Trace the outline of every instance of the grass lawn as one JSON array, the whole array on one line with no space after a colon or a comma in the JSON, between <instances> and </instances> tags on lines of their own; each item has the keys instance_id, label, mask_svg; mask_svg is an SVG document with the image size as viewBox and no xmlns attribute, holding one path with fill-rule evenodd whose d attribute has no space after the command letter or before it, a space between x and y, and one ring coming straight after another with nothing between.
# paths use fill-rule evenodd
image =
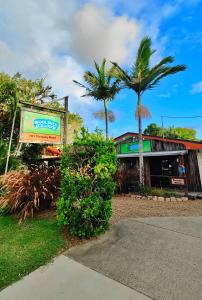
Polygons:
<instances>
[{"instance_id":1,"label":"grass lawn","mask_svg":"<svg viewBox=\"0 0 202 300\"><path fill-rule=\"evenodd\" d=\"M0 290L12 283L18 280L35 269L51 260L56 254L67 246L67 243L60 230L55 219L51 218L38 218L27 221L23 224L19 225L17 220L15 218L8 216L2 216L0 219Z\"/></svg>"}]
</instances>

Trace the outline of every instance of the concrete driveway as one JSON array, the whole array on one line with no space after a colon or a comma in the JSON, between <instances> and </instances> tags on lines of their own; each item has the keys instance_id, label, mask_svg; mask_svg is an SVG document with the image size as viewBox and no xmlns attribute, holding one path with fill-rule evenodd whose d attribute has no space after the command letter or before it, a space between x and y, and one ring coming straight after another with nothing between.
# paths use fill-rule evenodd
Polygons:
<instances>
[{"instance_id":1,"label":"concrete driveway","mask_svg":"<svg viewBox=\"0 0 202 300\"><path fill-rule=\"evenodd\" d=\"M133 289L153 299L202 300L202 217L183 217L171 218L167 217L161 218L130 219L126 219L121 221L115 225L105 234L97 240L81 246L70 249L65 255L100 273Z\"/></svg>"}]
</instances>

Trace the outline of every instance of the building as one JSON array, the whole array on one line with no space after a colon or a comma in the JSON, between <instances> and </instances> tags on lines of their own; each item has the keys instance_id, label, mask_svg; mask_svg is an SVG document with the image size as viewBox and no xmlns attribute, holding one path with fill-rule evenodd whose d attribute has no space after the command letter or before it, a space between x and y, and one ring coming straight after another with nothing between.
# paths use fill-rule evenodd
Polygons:
<instances>
[{"instance_id":1,"label":"building","mask_svg":"<svg viewBox=\"0 0 202 300\"><path fill-rule=\"evenodd\" d=\"M193 192L202 192L202 142L191 141L179 139L173 139L147 135L143 135L143 151L145 175L145 186L150 187L177 188L187 190ZM139 176L139 172L138 168L139 164L138 155L138 134L135 133L128 132L115 138L115 142L117 149L119 164L117 175L117 178L120 191L125 192L133 191L138 184Z\"/></svg>"}]
</instances>

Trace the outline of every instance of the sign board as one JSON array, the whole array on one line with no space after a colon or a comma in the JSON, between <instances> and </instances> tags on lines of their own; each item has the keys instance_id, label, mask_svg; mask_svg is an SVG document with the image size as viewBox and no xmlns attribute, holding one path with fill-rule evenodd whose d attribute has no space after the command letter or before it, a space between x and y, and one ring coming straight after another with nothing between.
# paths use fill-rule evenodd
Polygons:
<instances>
[{"instance_id":1,"label":"sign board","mask_svg":"<svg viewBox=\"0 0 202 300\"><path fill-rule=\"evenodd\" d=\"M182 186L185 185L185 179L183 178L171 178L171 184L174 185Z\"/></svg>"},{"instance_id":2,"label":"sign board","mask_svg":"<svg viewBox=\"0 0 202 300\"><path fill-rule=\"evenodd\" d=\"M61 119L60 115L53 114L45 112L38 112L31 110L25 109L21 111L21 119L20 138L20 142L23 143L27 143L56 144L60 144L62 143L61 132Z\"/></svg>"},{"instance_id":3,"label":"sign board","mask_svg":"<svg viewBox=\"0 0 202 300\"><path fill-rule=\"evenodd\" d=\"M138 153L139 151L139 144L137 140L136 142L126 143L121 144L121 154ZM151 141L147 140L144 140L143 143L143 152L151 152Z\"/></svg>"}]
</instances>

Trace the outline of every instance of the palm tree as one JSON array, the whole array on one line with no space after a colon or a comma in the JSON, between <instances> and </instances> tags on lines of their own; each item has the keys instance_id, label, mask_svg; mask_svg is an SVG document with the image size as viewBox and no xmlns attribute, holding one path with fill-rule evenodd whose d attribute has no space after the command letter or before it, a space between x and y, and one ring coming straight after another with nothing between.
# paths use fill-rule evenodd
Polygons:
<instances>
[{"instance_id":1,"label":"palm tree","mask_svg":"<svg viewBox=\"0 0 202 300\"><path fill-rule=\"evenodd\" d=\"M114 77L122 82L122 88L128 88L133 90L137 95L137 103L136 116L138 120L139 140L139 180L140 186L144 186L144 170L143 153L142 130L142 118L144 115L148 115L148 110L142 106L141 102L141 98L142 94L148 90L152 89L158 85L161 79L168 76L187 69L185 65L167 66L174 61L174 57L169 56L164 58L158 63L154 66L150 67L151 58L155 51L151 49L151 39L148 37L144 37L140 43L137 53L136 59L129 72L121 68L116 62L112 62L114 69Z\"/></svg>"},{"instance_id":2,"label":"palm tree","mask_svg":"<svg viewBox=\"0 0 202 300\"><path fill-rule=\"evenodd\" d=\"M120 88L118 84L120 80L116 79L115 81L112 75L112 71L113 67L107 71L106 66L106 59L103 59L103 60L100 66L95 62L94 61L96 72L97 73L93 73L87 70L84 74L84 79L87 84L88 85L83 85L83 84L78 82L78 81L73 80L76 84L83 88L85 88L86 92L82 97L93 97L95 100L104 102L105 128L106 128L106 139L108 139L108 119L109 121L108 112L108 101L114 99L115 95L119 92Z\"/></svg>"}]
</instances>

